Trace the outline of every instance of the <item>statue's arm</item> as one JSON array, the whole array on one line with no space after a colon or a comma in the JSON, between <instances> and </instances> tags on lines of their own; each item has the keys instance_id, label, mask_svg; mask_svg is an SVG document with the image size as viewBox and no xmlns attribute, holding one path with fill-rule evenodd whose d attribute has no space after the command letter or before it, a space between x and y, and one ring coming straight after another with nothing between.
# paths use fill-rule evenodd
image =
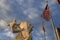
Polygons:
<instances>
[{"instance_id":1,"label":"statue's arm","mask_svg":"<svg viewBox=\"0 0 60 40\"><path fill-rule=\"evenodd\" d=\"M28 29L29 31L30 34L33 30L33 26L31 24Z\"/></svg>"}]
</instances>

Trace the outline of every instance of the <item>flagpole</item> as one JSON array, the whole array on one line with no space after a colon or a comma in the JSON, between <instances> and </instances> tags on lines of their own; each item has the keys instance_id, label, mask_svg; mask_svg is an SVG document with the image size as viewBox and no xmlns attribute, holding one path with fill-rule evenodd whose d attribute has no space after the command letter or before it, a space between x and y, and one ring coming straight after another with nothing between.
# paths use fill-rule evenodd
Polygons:
<instances>
[{"instance_id":1,"label":"flagpole","mask_svg":"<svg viewBox=\"0 0 60 40\"><path fill-rule=\"evenodd\" d=\"M44 40L46 40L46 36L45 27L44 29L43 27L44 36ZM42 26L44 27L44 20L42 18Z\"/></svg>"},{"instance_id":2,"label":"flagpole","mask_svg":"<svg viewBox=\"0 0 60 40\"><path fill-rule=\"evenodd\" d=\"M54 33L56 40L58 40L58 37L56 32L55 27L52 16L50 15L51 16L51 20L52 26ZM46 0L46 4L48 4L48 0Z\"/></svg>"},{"instance_id":3,"label":"flagpole","mask_svg":"<svg viewBox=\"0 0 60 40\"><path fill-rule=\"evenodd\" d=\"M58 40L57 31L56 33L55 27L52 16L51 15L51 20L52 26L54 33L56 40Z\"/></svg>"},{"instance_id":4,"label":"flagpole","mask_svg":"<svg viewBox=\"0 0 60 40\"><path fill-rule=\"evenodd\" d=\"M44 40L46 40L46 35L44 31Z\"/></svg>"}]
</instances>

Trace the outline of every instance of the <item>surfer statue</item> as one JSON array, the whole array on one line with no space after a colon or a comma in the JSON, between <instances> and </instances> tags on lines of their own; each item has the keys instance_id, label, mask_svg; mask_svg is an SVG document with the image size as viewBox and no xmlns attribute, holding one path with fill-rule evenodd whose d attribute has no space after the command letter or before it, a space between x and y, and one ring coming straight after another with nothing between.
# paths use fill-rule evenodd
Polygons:
<instances>
[{"instance_id":1,"label":"surfer statue","mask_svg":"<svg viewBox=\"0 0 60 40\"><path fill-rule=\"evenodd\" d=\"M11 28L11 31L14 33L18 33L15 39L16 40L32 40L32 34L31 34L33 26L27 21L20 22L19 24L16 23L16 19L13 20L13 21L8 24L8 26L12 27Z\"/></svg>"}]
</instances>

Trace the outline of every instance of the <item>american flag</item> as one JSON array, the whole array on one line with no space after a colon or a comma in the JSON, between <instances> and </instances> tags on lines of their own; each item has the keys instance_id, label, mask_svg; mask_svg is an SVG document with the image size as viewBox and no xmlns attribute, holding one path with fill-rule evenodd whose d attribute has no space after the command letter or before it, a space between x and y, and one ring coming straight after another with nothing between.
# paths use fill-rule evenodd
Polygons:
<instances>
[{"instance_id":1,"label":"american flag","mask_svg":"<svg viewBox=\"0 0 60 40\"><path fill-rule=\"evenodd\" d=\"M41 16L42 18L48 21L51 19L49 18L51 18L49 9L48 4L47 4L45 9L42 15Z\"/></svg>"}]
</instances>

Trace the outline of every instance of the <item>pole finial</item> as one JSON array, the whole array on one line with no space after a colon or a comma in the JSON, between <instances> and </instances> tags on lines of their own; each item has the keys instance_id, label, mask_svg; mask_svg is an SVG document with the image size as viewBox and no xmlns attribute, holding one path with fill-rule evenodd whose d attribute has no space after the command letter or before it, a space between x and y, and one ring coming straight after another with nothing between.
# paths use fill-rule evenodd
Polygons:
<instances>
[{"instance_id":1,"label":"pole finial","mask_svg":"<svg viewBox=\"0 0 60 40\"><path fill-rule=\"evenodd\" d=\"M46 0L47 5L48 4L48 0Z\"/></svg>"}]
</instances>

